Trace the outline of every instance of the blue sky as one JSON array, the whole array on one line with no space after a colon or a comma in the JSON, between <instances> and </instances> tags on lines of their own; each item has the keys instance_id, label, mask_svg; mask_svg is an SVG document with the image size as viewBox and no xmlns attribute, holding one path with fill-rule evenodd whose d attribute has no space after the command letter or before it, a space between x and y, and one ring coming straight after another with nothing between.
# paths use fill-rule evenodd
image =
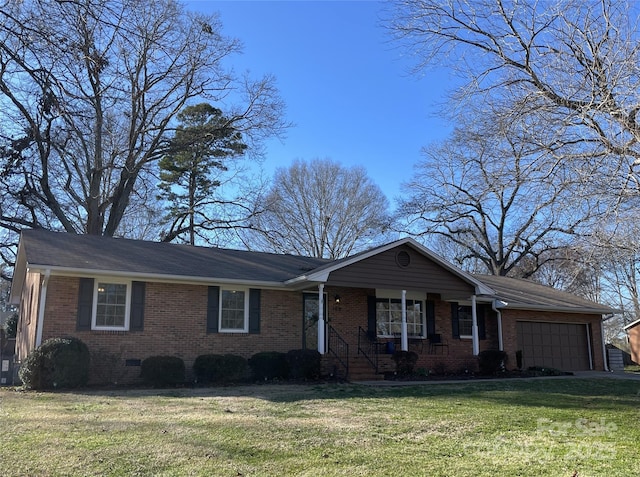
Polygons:
<instances>
[{"instance_id":1,"label":"blue sky","mask_svg":"<svg viewBox=\"0 0 640 477\"><path fill-rule=\"evenodd\" d=\"M233 66L238 70L249 69L256 78L268 73L275 75L280 92L287 105L287 119L295 124L283 142L276 140L267 142L264 169L269 176L276 167L286 167L295 159L331 158L345 166L363 165L373 182L380 186L391 202L402 192L401 183L411 179L414 165L421 159L420 149L434 140L445 139L451 127L434 114L444 100L449 78L446 71L429 71L419 77L408 73L414 63L398 49L380 23L384 2L364 1L221 1L195 0L187 3L188 8L208 13L219 12L225 34L240 39L244 45L243 55L234 59Z\"/></svg>"}]
</instances>

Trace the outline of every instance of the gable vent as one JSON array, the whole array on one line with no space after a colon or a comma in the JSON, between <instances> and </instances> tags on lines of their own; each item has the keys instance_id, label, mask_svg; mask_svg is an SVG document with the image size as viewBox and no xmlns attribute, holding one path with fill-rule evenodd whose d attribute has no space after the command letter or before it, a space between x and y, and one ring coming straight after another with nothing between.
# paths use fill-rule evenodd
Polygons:
<instances>
[{"instance_id":1,"label":"gable vent","mask_svg":"<svg viewBox=\"0 0 640 477\"><path fill-rule=\"evenodd\" d=\"M399 266L404 268L405 267L409 266L411 259L409 253L405 251L401 251L396 254L396 261Z\"/></svg>"}]
</instances>

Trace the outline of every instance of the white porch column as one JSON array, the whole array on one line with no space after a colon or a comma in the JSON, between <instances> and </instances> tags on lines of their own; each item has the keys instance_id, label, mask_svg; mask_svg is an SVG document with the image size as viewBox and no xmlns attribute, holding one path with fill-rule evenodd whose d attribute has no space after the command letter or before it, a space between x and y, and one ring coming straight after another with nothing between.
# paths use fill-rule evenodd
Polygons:
<instances>
[{"instance_id":1,"label":"white porch column","mask_svg":"<svg viewBox=\"0 0 640 477\"><path fill-rule=\"evenodd\" d=\"M401 351L408 351L408 335L407 331L406 296L406 290L402 290L402 294L401 303L402 311L401 334Z\"/></svg>"},{"instance_id":2,"label":"white porch column","mask_svg":"<svg viewBox=\"0 0 640 477\"><path fill-rule=\"evenodd\" d=\"M471 299L472 317L472 333L473 355L476 356L479 354L479 336L477 319L476 300L476 295L472 295Z\"/></svg>"},{"instance_id":3,"label":"white porch column","mask_svg":"<svg viewBox=\"0 0 640 477\"><path fill-rule=\"evenodd\" d=\"M318 287L319 296L318 301L319 308L318 313L318 352L323 356L326 352L325 345L326 341L325 336L325 330L324 303L324 284L319 284Z\"/></svg>"}]
</instances>

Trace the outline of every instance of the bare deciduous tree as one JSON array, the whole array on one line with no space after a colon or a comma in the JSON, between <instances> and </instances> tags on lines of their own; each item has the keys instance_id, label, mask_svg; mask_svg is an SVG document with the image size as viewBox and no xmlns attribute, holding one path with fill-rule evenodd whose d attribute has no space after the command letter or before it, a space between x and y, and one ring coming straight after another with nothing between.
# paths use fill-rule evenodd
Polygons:
<instances>
[{"instance_id":1,"label":"bare deciduous tree","mask_svg":"<svg viewBox=\"0 0 640 477\"><path fill-rule=\"evenodd\" d=\"M468 78L468 84L459 91L461 98L476 94L479 101L490 103L507 118L516 110L520 116L524 110L533 122L545 121L548 133L538 138L542 145L563 159L580 163L585 167L584 175L596 181L605 178L608 189L622 198L638 191L638 168L640 164L640 91L637 86L640 75L640 48L638 24L638 7L635 2L608 0L597 1L561 0L546 2L521 2L510 0L396 0L389 22L390 27L403 46L412 52L419 61L418 68L432 64L451 65Z\"/></svg>"},{"instance_id":2,"label":"bare deciduous tree","mask_svg":"<svg viewBox=\"0 0 640 477\"><path fill-rule=\"evenodd\" d=\"M475 271L499 275L532 275L550 256L549 251L563 244L563 240L580 231L599 211L597 202L580 202L579 176L555 157L529 141L529 124L505 123L498 118L475 113L469 108L465 123L455 130L450 139L441 144L424 149L425 160L417 165L413 179L406 186L409 195L400 204L399 213L408 220L406 230L420 236L437 235L455 243L458 255L455 259L467 269L475 269L477 263L483 264L484 270Z\"/></svg>"},{"instance_id":3,"label":"bare deciduous tree","mask_svg":"<svg viewBox=\"0 0 640 477\"><path fill-rule=\"evenodd\" d=\"M378 186L374 185L362 167L347 168L327 159L316 159L309 162L297 160L288 168L277 169L269 192L264 200L266 210L256 217L251 233L245 237L245 242L250 248L324 258L338 259L377 243L382 240L389 229L388 201Z\"/></svg>"},{"instance_id":4,"label":"bare deciduous tree","mask_svg":"<svg viewBox=\"0 0 640 477\"><path fill-rule=\"evenodd\" d=\"M0 190L0 226L14 233L25 227L59 228L74 233L116 235L125 232L121 226L142 179L154 169L154 164L162 156L175 115L192 100L205 100L220 105L231 124L251 144L257 145L267 136L280 134L287 125L283 121L283 106L270 76L256 81L235 77L225 63L241 47L237 40L223 37L218 17L188 13L174 0L82 0L59 2L25 0L18 2L5 2L0 9ZM146 194L139 194L137 200L147 199Z\"/></svg>"}]
</instances>

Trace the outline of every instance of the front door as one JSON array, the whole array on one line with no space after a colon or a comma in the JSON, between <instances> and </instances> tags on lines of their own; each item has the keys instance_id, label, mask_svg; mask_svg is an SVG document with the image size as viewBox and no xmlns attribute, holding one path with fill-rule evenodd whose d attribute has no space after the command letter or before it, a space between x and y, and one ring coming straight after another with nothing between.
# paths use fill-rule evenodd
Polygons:
<instances>
[{"instance_id":1,"label":"front door","mask_svg":"<svg viewBox=\"0 0 640 477\"><path fill-rule=\"evenodd\" d=\"M303 293L303 340L302 347L305 349L318 350L318 331L319 309L319 298L317 293ZM325 324L327 320L327 314L326 297L325 295L324 306L324 314ZM325 331L325 337L328 335Z\"/></svg>"}]
</instances>

